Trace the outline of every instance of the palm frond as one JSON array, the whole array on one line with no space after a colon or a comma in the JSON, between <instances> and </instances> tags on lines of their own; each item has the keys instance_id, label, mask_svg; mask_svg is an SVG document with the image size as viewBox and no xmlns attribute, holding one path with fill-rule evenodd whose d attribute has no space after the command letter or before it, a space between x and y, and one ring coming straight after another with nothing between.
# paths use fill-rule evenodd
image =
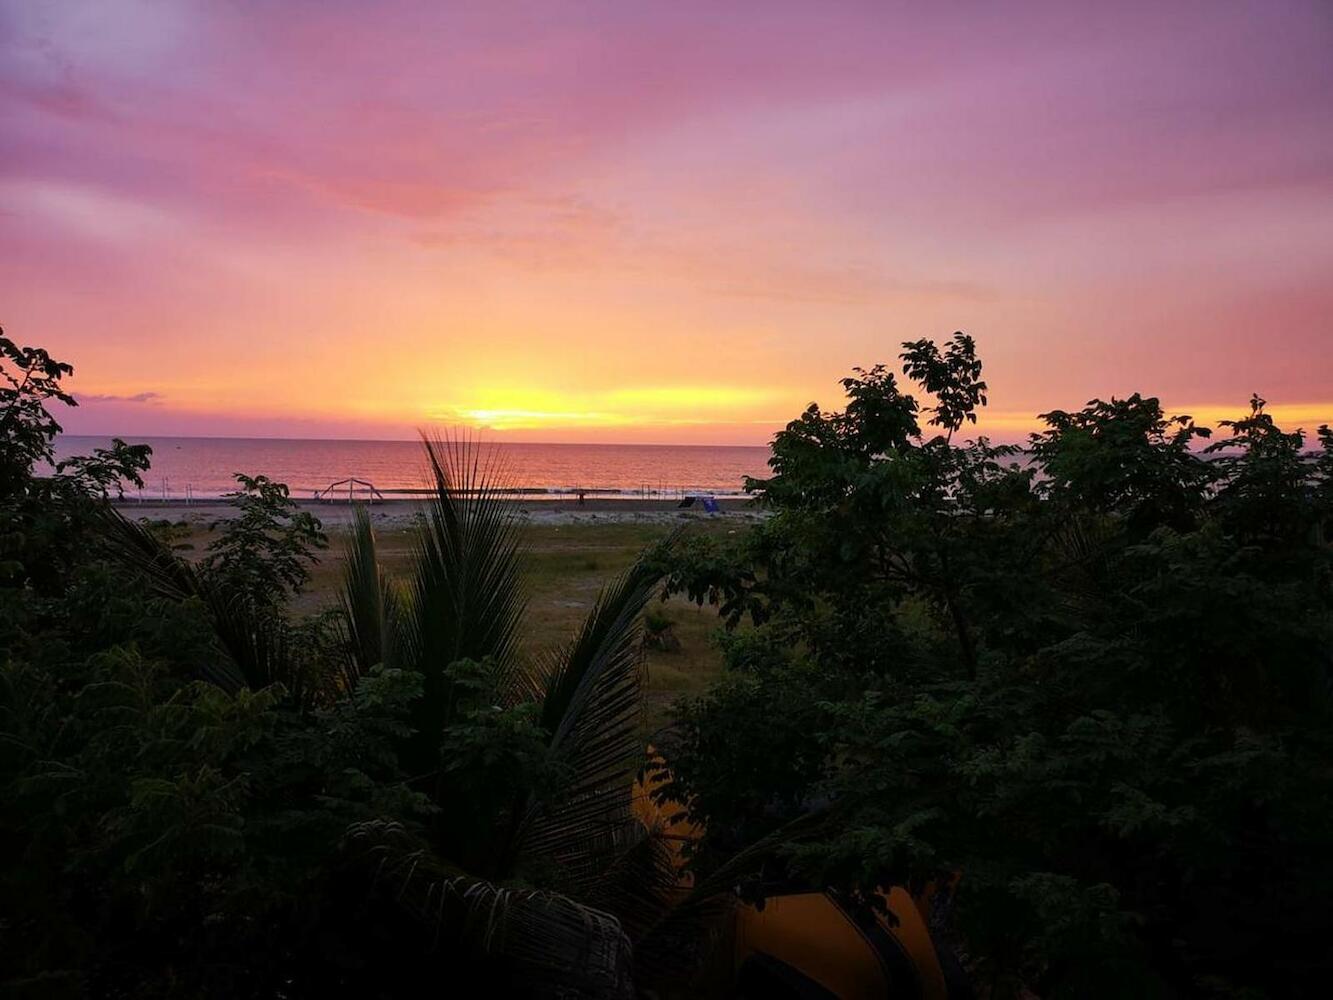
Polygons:
<instances>
[{"instance_id":1,"label":"palm frond","mask_svg":"<svg viewBox=\"0 0 1333 1000\"><path fill-rule=\"evenodd\" d=\"M360 505L355 508L352 530L345 547L343 582L340 601L346 623L349 661L343 677L344 688L351 689L358 678L377 665L396 666L401 607L396 587L385 574L379 561L375 536L368 512Z\"/></svg>"},{"instance_id":2,"label":"palm frond","mask_svg":"<svg viewBox=\"0 0 1333 1000\"><path fill-rule=\"evenodd\" d=\"M98 528L98 534L108 553L126 568L141 573L152 592L159 596L180 600L201 596L205 585L195 567L180 557L141 523L131 521L109 504L98 504L89 515Z\"/></svg>"},{"instance_id":3,"label":"palm frond","mask_svg":"<svg viewBox=\"0 0 1333 1000\"><path fill-rule=\"evenodd\" d=\"M660 825L644 826L634 823L625 828L622 835L626 845L618 850L607 852L603 859L604 863L585 900L589 904L617 916L631 942L636 941L659 923L682 893L677 857L672 840Z\"/></svg>"},{"instance_id":4,"label":"palm frond","mask_svg":"<svg viewBox=\"0 0 1333 1000\"><path fill-rule=\"evenodd\" d=\"M109 555L129 570L141 574L153 594L174 601L198 600L205 610L227 661L202 664L200 670L206 679L232 693L246 687L257 689L273 683L283 683L298 701L306 701L315 694L296 666L283 623L238 595L230 594L214 584L142 525L128 520L109 504L101 504L95 514L100 537Z\"/></svg>"},{"instance_id":5,"label":"palm frond","mask_svg":"<svg viewBox=\"0 0 1333 1000\"><path fill-rule=\"evenodd\" d=\"M1113 528L1109 518L1074 515L1063 520L1049 538L1050 566L1046 572L1059 584L1052 592L1054 605L1072 622L1085 624L1095 618L1103 605L1112 572L1112 550L1124 544L1123 536Z\"/></svg>"},{"instance_id":6,"label":"palm frond","mask_svg":"<svg viewBox=\"0 0 1333 1000\"><path fill-rule=\"evenodd\" d=\"M409 605L404 623L404 652L411 665L428 676L439 674L447 664L465 658L479 661L490 658L501 664L512 661L525 604L520 568L520 548L517 512L503 493L502 465L495 450L484 451L468 437L423 438L435 490L412 555Z\"/></svg>"},{"instance_id":7,"label":"palm frond","mask_svg":"<svg viewBox=\"0 0 1333 1000\"><path fill-rule=\"evenodd\" d=\"M373 887L434 928L437 943L457 945L474 957L489 960L511 980L508 986L522 986L525 995L543 997L583 996L611 1000L632 997L631 948L618 920L610 914L578 903L560 894L499 886L444 864L398 823L372 820L349 828L345 846L353 859L373 872Z\"/></svg>"},{"instance_id":8,"label":"palm frond","mask_svg":"<svg viewBox=\"0 0 1333 1000\"><path fill-rule=\"evenodd\" d=\"M557 864L570 885L587 892L610 858L627 846L624 832L638 827L630 812L632 778L643 761L645 747L641 738L642 682L641 613L660 578L659 561L645 557L602 591L575 639L544 665L541 723L550 736L549 755L569 776L557 800L543 803L530 796L520 810L511 849L515 860L542 858Z\"/></svg>"},{"instance_id":9,"label":"palm frond","mask_svg":"<svg viewBox=\"0 0 1333 1000\"><path fill-rule=\"evenodd\" d=\"M655 919L635 928L635 979L641 988L650 988L663 983L681 984L705 963L725 928L726 920L741 901L740 886L760 875L765 862L776 856L789 844L826 834L834 818L830 811L813 811L798 817L736 853L695 881L688 890L676 895L669 905L659 908Z\"/></svg>"}]
</instances>

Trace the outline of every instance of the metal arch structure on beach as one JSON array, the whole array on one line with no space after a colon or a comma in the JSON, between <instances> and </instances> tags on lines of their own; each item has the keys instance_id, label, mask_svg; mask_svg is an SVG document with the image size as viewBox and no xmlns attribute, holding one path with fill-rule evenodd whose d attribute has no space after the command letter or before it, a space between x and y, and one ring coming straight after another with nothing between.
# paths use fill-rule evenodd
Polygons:
<instances>
[{"instance_id":1,"label":"metal arch structure on beach","mask_svg":"<svg viewBox=\"0 0 1333 1000\"><path fill-rule=\"evenodd\" d=\"M339 491L341 487L346 487L348 503L352 503L356 500L355 492L357 487L363 487L369 494L372 501L376 498L381 500L385 499L384 493L379 490L370 482L355 478L347 478L332 483L322 490L313 490L313 499L331 502L335 499L334 492ZM341 493L336 499L341 499Z\"/></svg>"}]
</instances>

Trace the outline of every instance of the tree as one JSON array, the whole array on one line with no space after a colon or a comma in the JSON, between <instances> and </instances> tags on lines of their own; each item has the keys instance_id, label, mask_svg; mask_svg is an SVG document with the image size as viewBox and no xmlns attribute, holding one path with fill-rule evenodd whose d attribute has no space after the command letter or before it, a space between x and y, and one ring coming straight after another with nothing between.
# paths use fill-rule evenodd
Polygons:
<instances>
[{"instance_id":1,"label":"tree","mask_svg":"<svg viewBox=\"0 0 1333 1000\"><path fill-rule=\"evenodd\" d=\"M427 449L437 485L405 582L391 580L380 565L369 518L359 513L347 555L342 620L345 633L328 658L311 660L284 617L285 594L299 583L306 534L287 535L285 490L254 478L238 498L243 511L212 551L228 558L193 568L145 530L108 509L99 527L118 563L144 575L143 591L198 614L225 662L201 661L192 675L237 702L263 698L277 716L268 724L305 742L281 745L286 762L294 745L310 760L292 770L236 771L253 790L236 798L237 823L251 829L298 822L318 831L324 846L303 877L328 882L323 893L371 895L384 926L408 925L418 946L541 996L563 988L591 996L622 996L630 989L632 949L625 932L667 906L666 889L675 885L664 854L630 812L630 787L645 754L640 725L641 651L640 614L657 581L659 558L642 562L608 587L570 644L535 663L517 655L524 606L516 519L484 462L463 446L432 442ZM327 771L358 751L364 725L375 732L375 768L350 775L359 805L336 813L348 820L335 837L319 782L334 782ZM247 842L234 850L244 862L282 863L285 847ZM280 974L303 984L326 983L310 969L283 963ZM324 934L345 934L340 915ZM265 812L280 806L286 820Z\"/></svg>"},{"instance_id":2,"label":"tree","mask_svg":"<svg viewBox=\"0 0 1333 1000\"><path fill-rule=\"evenodd\" d=\"M950 437L985 401L985 389L972 340L960 332L942 354L926 341L904 344L904 368L927 381L937 400L930 423L946 433L926 438L916 418L922 407L881 364L841 381L848 400L845 412L824 413L814 404L773 439L770 479L748 481L747 489L775 516L742 543L749 550L720 574L715 549L706 543L692 547L674 569L671 585L697 598L717 597L734 623L742 611L762 622L788 607L797 615L835 616L844 630L852 619L864 621L876 608L911 597L922 602L922 612L947 620L963 669L975 672L978 654L972 605L977 602L1008 604L1020 596L1006 579L998 590L990 574L1002 551L1016 568L1034 556L1024 537L1006 531L1012 519L995 517L998 511L1022 513L1033 506L1031 474L1010 461L1018 449L981 440L957 447ZM868 665L880 658L871 647L859 650Z\"/></svg>"},{"instance_id":3,"label":"tree","mask_svg":"<svg viewBox=\"0 0 1333 1000\"><path fill-rule=\"evenodd\" d=\"M72 365L55 360L43 348L19 346L0 333L0 465L0 584L51 590L60 588L62 571L73 554L68 548L79 535L77 522L87 517L96 499L105 498L112 489L119 493L125 481L142 485L141 473L148 468L152 449L145 445L129 445L117 438L110 448L96 448L92 456L75 456L56 463L52 445L62 429L47 407L54 402L75 407L77 400L62 388L62 380L73 373ZM47 475L34 475L40 465L53 467Z\"/></svg>"},{"instance_id":4,"label":"tree","mask_svg":"<svg viewBox=\"0 0 1333 1000\"><path fill-rule=\"evenodd\" d=\"M21 487L34 485L31 472L42 462L55 467L55 481L59 488L103 496L113 489L119 493L125 480L142 487L141 473L147 469L151 449L144 445L130 446L117 437L110 449L97 448L91 457L72 457L56 464L52 444L62 429L47 407L52 401L75 407L78 401L61 387L62 380L73 373L72 365L52 359L46 349L20 346L4 336L0 330L0 425L0 502L12 499Z\"/></svg>"},{"instance_id":5,"label":"tree","mask_svg":"<svg viewBox=\"0 0 1333 1000\"><path fill-rule=\"evenodd\" d=\"M630 815L631 780L642 761L640 612L657 582L660 559L645 561L609 586L569 644L534 662L517 653L524 608L516 521L482 460L462 445L428 447L438 488L405 581L391 580L379 565L369 520L361 519L351 541L343 605L303 619L289 605L324 537L318 521L295 506L283 484L241 475L231 517L201 561L193 564L107 503L107 495L147 464L147 450L120 443L36 476L59 430L42 402L66 399L58 381L71 370L36 349L5 349L27 366L4 398L8 489L1 509L6 573L0 582L0 983L6 995L415 995L423 978L446 974L464 993L486 988L510 995L623 997L632 992L632 945L666 913L675 874L659 842Z\"/></svg>"},{"instance_id":6,"label":"tree","mask_svg":"<svg viewBox=\"0 0 1333 1000\"><path fill-rule=\"evenodd\" d=\"M1030 449L1045 475L1040 491L1047 499L1072 511L1103 515L1115 513L1136 537L1142 537L1161 525L1184 530L1192 526L1210 492L1216 469L1193 450L1195 441L1210 438L1211 430L1197 426L1189 416L1166 417L1157 398L1134 394L1124 400L1092 400L1080 412L1053 411L1040 416L1050 429L1031 436Z\"/></svg>"},{"instance_id":7,"label":"tree","mask_svg":"<svg viewBox=\"0 0 1333 1000\"><path fill-rule=\"evenodd\" d=\"M1231 432L1230 440L1218 441L1207 449L1223 474L1217 496L1218 509L1233 530L1254 541L1276 542L1300 532L1311 521L1313 494L1306 487L1311 478L1311 469L1304 452L1304 435L1300 430L1285 433L1265 411L1266 401L1256 394L1251 397L1249 413L1239 419L1221 421Z\"/></svg>"},{"instance_id":8,"label":"tree","mask_svg":"<svg viewBox=\"0 0 1333 1000\"><path fill-rule=\"evenodd\" d=\"M690 858L695 877L708 878L739 846L767 835L783 843L763 864L762 880L792 880L874 905L873 887L901 884L930 895L936 933L964 956L975 986L984 996L1321 995L1330 968L1317 939L1333 871L1324 848L1333 819L1326 779L1333 756L1329 650L1333 627L1327 495L1333 435L1321 430L1321 455L1302 455L1302 436L1277 429L1258 402L1234 424L1227 452L1193 450L1209 431L1139 395L1043 415L1048 429L1033 437L1025 469L1012 450L952 438L984 401L986 388L970 340L956 337L949 348L904 344L904 371L936 399L932 408L906 393L882 365L843 380L848 402L840 413L811 408L773 439L772 477L749 485L771 516L733 543L686 542L671 562L668 587L717 604L733 633L722 643L726 672L706 695L677 705L675 728L658 739L668 779L657 790L707 831ZM808 813L827 816L816 835L782 833ZM917 420L926 411L942 433L928 438Z\"/></svg>"},{"instance_id":9,"label":"tree","mask_svg":"<svg viewBox=\"0 0 1333 1000\"><path fill-rule=\"evenodd\" d=\"M309 564L318 561L314 551L327 547L327 538L318 519L308 511L303 511L290 496L287 484L274 482L264 475L250 476L238 472L235 476L240 488L226 496L237 513L211 525L211 530L222 529L221 534L209 544L207 553L201 564L203 571L220 587L251 602L277 607L292 593L300 589L309 578Z\"/></svg>"},{"instance_id":10,"label":"tree","mask_svg":"<svg viewBox=\"0 0 1333 1000\"><path fill-rule=\"evenodd\" d=\"M0 387L0 501L12 497L28 480L35 464L53 459L51 445L62 429L46 407L49 401L54 400L70 406L77 405L75 399L61 388L61 379L73 372L73 366L53 359L43 348L21 347L5 336L0 327L0 376L5 384Z\"/></svg>"},{"instance_id":11,"label":"tree","mask_svg":"<svg viewBox=\"0 0 1333 1000\"><path fill-rule=\"evenodd\" d=\"M379 669L400 670L420 678L422 696L413 708L414 735L400 749L404 766L438 810L425 838L438 854L485 883L541 884L624 915L651 903L653 881L616 885L625 855L643 850L645 832L630 813L629 787L645 756L641 733L641 613L658 580L660 558L643 560L604 590L572 642L533 664L519 657L516 644L524 610L517 522L489 465L458 442L426 443L437 489L419 537L405 586L389 579L379 564L369 518L358 514L347 565L343 602L349 627L347 682L352 684ZM597 950L620 951L620 923L583 911L577 931L553 936L544 947L530 940L525 961L539 963L547 977L569 976L578 963L585 927L604 927ZM547 905L516 894L513 906Z\"/></svg>"}]
</instances>

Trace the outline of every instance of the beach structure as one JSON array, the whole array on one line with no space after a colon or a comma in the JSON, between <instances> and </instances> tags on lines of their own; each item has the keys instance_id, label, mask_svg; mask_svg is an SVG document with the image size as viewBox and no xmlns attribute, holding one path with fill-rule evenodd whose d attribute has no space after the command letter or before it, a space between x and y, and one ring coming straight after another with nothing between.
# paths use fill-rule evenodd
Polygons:
<instances>
[{"instance_id":1,"label":"beach structure","mask_svg":"<svg viewBox=\"0 0 1333 1000\"><path fill-rule=\"evenodd\" d=\"M352 477L336 481L323 489L313 491L313 499L328 502L342 499L342 492L345 487L348 504L355 502L358 498L357 493L358 488L364 489L366 501L373 503L376 499L383 501L386 497L371 482Z\"/></svg>"}]
</instances>

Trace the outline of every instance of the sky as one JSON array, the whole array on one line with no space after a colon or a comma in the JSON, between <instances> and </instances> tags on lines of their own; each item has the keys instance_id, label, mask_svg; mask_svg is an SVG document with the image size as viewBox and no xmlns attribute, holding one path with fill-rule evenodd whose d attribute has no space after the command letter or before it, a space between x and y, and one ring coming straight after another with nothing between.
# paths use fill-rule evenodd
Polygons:
<instances>
[{"instance_id":1,"label":"sky","mask_svg":"<svg viewBox=\"0 0 1333 1000\"><path fill-rule=\"evenodd\" d=\"M74 363L79 409L60 415L71 433L400 438L437 424L489 427L500 440L761 444L810 402L838 406L840 378L854 366L896 361L900 341L967 331L976 337L992 393L980 430L1002 439L1025 434L1039 412L1139 390L1208 422L1237 414L1255 391L1289 424L1333 422L1333 5L1326 0L1002 3L702 2L343 2L339 0L0 0L0 321L8 336Z\"/></svg>"}]
</instances>

